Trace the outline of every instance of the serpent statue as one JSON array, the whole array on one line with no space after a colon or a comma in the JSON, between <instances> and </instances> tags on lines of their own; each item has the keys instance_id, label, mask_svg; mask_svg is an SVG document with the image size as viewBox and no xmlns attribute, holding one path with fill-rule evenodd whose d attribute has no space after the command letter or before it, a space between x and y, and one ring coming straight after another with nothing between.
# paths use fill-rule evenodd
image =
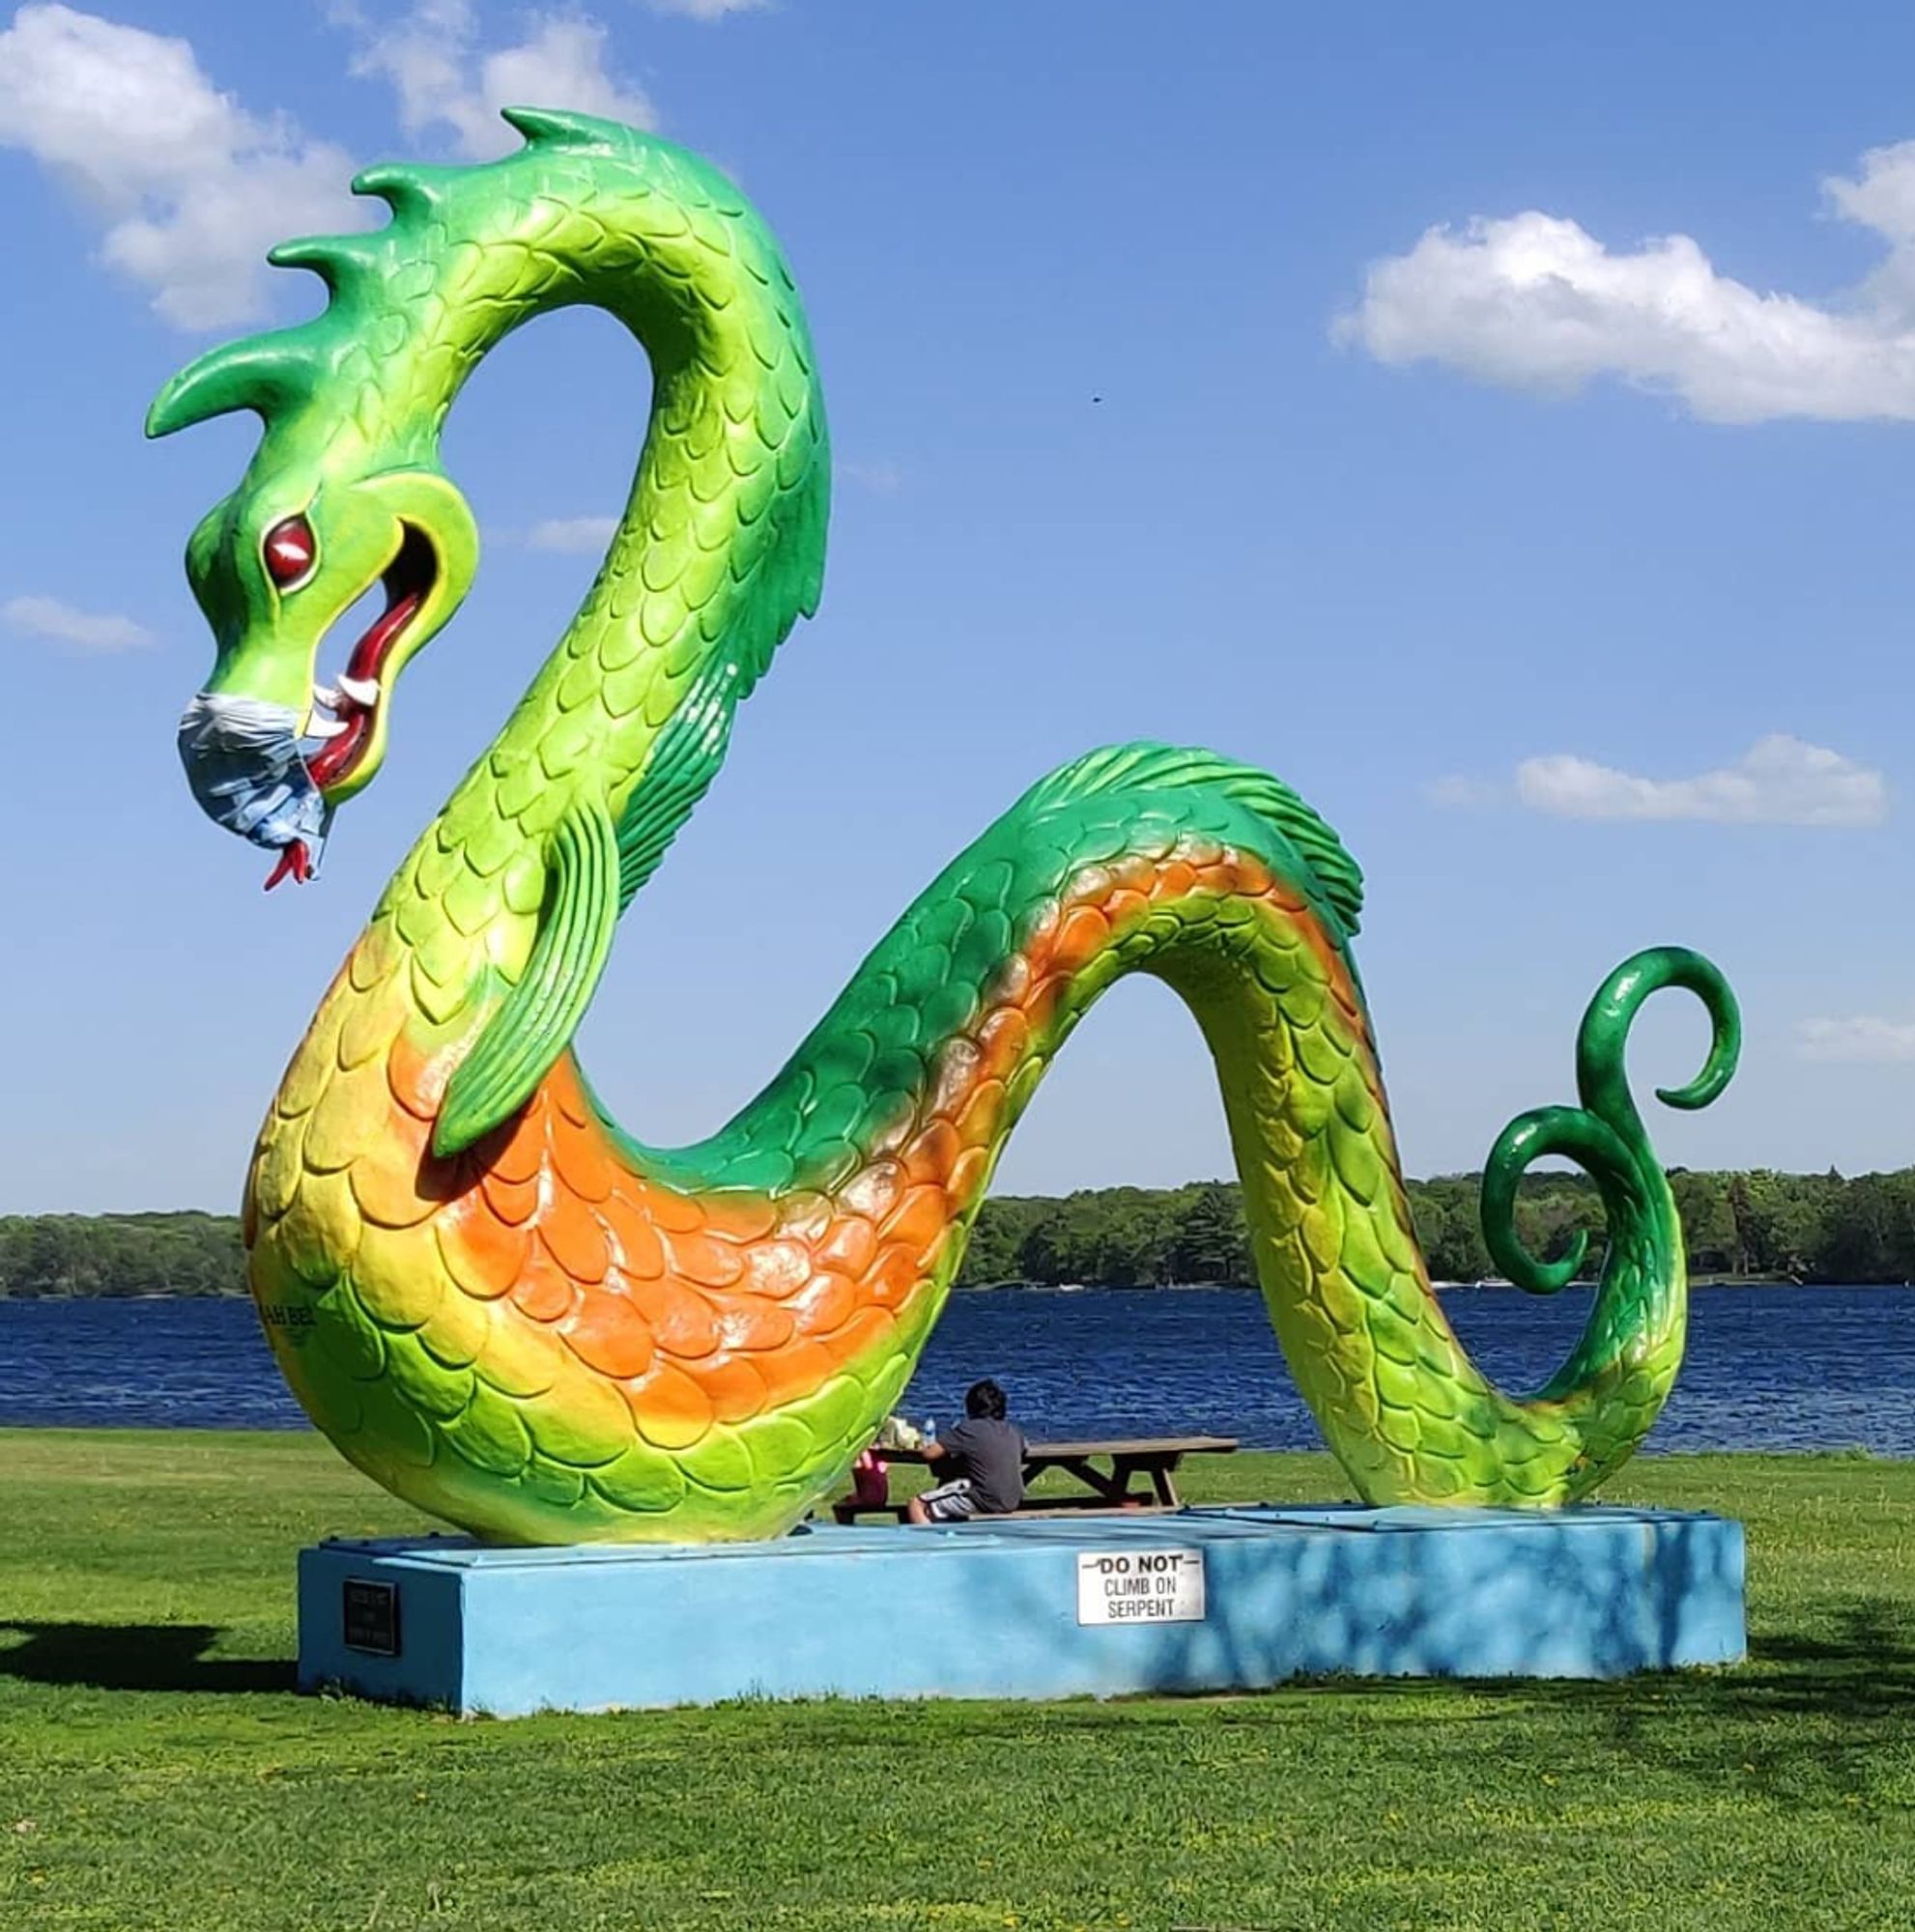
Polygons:
<instances>
[{"instance_id":1,"label":"serpent statue","mask_svg":"<svg viewBox=\"0 0 1915 1932\"><path fill-rule=\"evenodd\" d=\"M1739 1035L1733 998L1711 964L1677 948L1638 954L1604 984L1580 1036L1580 1107L1541 1110L1506 1129L1488 1163L1483 1215L1499 1267L1532 1291L1561 1286L1582 1257L1535 1260L1513 1232L1516 1182L1538 1156L1570 1155L1598 1180L1610 1230L1594 1309L1570 1360L1531 1401L1510 1400L1472 1365L1433 1293L1413 1230L1352 947L1361 875L1328 824L1276 779L1206 752L1141 743L1097 751L1040 781L918 898L768 1086L710 1139L668 1151L628 1138L599 1107L570 1049L624 911L717 773L736 708L819 592L828 499L827 439L813 351L791 276L758 215L708 163L645 133L567 112L511 111L523 147L484 166L380 166L354 183L391 207L379 231L286 244L272 259L318 271L330 297L314 320L213 350L170 382L152 408L149 435L252 409L264 433L243 480L192 532L186 570L217 642L215 669L181 725L189 781L214 817L278 854L272 881L311 875L335 810L381 769L398 674L461 603L478 557L474 520L437 461L441 424L478 359L520 323L560 305L595 303L630 327L653 364L651 419L625 514L581 611L503 727L403 862L323 1000L258 1136L243 1208L251 1283L275 1356L307 1413L356 1465L423 1509L500 1542L712 1541L780 1534L831 1491L899 1400L944 1300L1000 1151L1056 1051L1095 998L1124 973L1155 973L1188 1002L1216 1062L1264 1295L1284 1353L1332 1449L1366 1500L1554 1506L1586 1493L1632 1452L1671 1388L1683 1346L1686 1284L1676 1208L1625 1084L1623 1043L1642 1001L1670 983L1700 995L1714 1025L1707 1067L1669 1103L1702 1106L1731 1076ZM381 583L386 600L333 688L315 686L318 645L336 617Z\"/></svg>"}]
</instances>

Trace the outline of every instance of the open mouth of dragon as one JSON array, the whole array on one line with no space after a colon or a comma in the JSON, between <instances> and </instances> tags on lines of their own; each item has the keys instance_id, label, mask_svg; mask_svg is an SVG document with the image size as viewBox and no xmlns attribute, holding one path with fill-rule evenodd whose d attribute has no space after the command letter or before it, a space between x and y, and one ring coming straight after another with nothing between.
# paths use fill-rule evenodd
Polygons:
<instances>
[{"instance_id":1,"label":"open mouth of dragon","mask_svg":"<svg viewBox=\"0 0 1915 1932\"><path fill-rule=\"evenodd\" d=\"M397 647L423 606L437 579L438 563L433 544L421 530L408 523L398 554L380 579L386 607L355 643L345 668L329 686L315 680L311 712L301 753L310 777L323 795L335 794L350 784L373 745L380 708L389 697L387 675Z\"/></svg>"}]
</instances>

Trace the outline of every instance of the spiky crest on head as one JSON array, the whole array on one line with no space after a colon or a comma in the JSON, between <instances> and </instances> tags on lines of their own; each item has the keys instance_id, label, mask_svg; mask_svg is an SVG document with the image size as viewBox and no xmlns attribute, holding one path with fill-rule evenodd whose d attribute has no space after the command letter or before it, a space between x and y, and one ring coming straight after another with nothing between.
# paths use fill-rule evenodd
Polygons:
<instances>
[{"instance_id":1,"label":"spiky crest on head","mask_svg":"<svg viewBox=\"0 0 1915 1932\"><path fill-rule=\"evenodd\" d=\"M307 405L333 372L366 307L382 294L402 258L409 258L422 227L436 218L453 188L484 169L506 165L531 151L631 152L641 146L667 147L615 123L563 111L512 107L501 117L525 138L521 150L501 161L453 167L391 161L365 169L351 183L353 193L384 199L392 213L386 226L363 233L293 239L271 250L267 259L275 267L305 269L319 275L329 290L328 307L307 323L235 339L203 355L166 383L148 413L145 434L157 439L217 416L250 409L268 428Z\"/></svg>"}]
</instances>

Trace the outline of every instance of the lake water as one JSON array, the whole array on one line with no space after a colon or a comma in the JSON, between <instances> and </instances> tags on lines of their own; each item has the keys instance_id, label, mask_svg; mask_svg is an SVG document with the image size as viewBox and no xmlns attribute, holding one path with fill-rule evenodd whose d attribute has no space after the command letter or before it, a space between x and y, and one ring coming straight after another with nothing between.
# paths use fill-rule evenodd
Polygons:
<instances>
[{"instance_id":1,"label":"lake water","mask_svg":"<svg viewBox=\"0 0 1915 1932\"><path fill-rule=\"evenodd\" d=\"M1218 1433L1265 1449L1320 1447L1313 1422L1291 1384L1257 1294L1242 1290L1199 1289L1169 1292L1021 1290L954 1295L902 1406L913 1419L956 1420L967 1383L987 1373L1004 1382L1019 1421L1034 1435ZM1692 1294L1689 1347L1681 1378L1651 1439L1662 1450L1863 1448L1878 1454L1915 1456L1915 1290L1872 1288L1701 1290ZM249 1300L0 1301L0 1425L298 1428L307 1426L271 1360ZM1447 1292L1443 1305L1484 1370L1512 1391L1537 1387L1567 1352L1588 1310L1586 1291L1535 1299L1509 1289Z\"/></svg>"}]
</instances>

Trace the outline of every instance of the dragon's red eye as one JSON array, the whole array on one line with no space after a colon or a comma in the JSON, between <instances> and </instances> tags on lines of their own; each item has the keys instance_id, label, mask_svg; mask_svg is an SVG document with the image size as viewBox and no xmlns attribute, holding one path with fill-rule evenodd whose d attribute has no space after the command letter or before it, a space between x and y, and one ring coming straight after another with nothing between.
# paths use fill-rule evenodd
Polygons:
<instances>
[{"instance_id":1,"label":"dragon's red eye","mask_svg":"<svg viewBox=\"0 0 1915 1932\"><path fill-rule=\"evenodd\" d=\"M316 541L311 527L304 515L296 515L281 521L266 534L263 549L266 567L274 583L284 588L296 583L309 573L316 557Z\"/></svg>"}]
</instances>

